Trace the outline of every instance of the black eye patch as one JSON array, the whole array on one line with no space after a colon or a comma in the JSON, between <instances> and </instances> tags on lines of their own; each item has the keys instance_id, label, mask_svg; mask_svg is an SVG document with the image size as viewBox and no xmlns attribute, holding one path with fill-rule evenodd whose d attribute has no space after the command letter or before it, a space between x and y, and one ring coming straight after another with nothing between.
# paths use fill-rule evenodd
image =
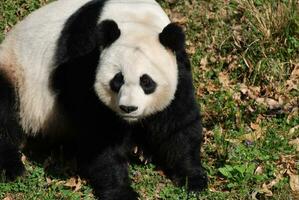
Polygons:
<instances>
[{"instance_id":1,"label":"black eye patch","mask_svg":"<svg viewBox=\"0 0 299 200\"><path fill-rule=\"evenodd\" d=\"M142 88L145 94L150 94L154 92L157 86L156 82L153 81L149 75L145 74L141 76L140 79L140 85Z\"/></svg>"},{"instance_id":2,"label":"black eye patch","mask_svg":"<svg viewBox=\"0 0 299 200\"><path fill-rule=\"evenodd\" d=\"M111 90L117 93L118 93L121 87L124 83L124 79L122 74L120 71L119 74L118 72L110 82L110 86Z\"/></svg>"}]
</instances>

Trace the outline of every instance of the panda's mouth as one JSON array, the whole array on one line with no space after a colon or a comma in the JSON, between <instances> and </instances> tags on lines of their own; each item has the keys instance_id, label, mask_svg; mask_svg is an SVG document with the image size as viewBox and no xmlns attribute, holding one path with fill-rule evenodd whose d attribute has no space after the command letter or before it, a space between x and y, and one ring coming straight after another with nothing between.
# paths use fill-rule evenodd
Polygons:
<instances>
[{"instance_id":1,"label":"panda's mouth","mask_svg":"<svg viewBox=\"0 0 299 200\"><path fill-rule=\"evenodd\" d=\"M138 121L140 117L139 116L129 115L121 115L121 116L125 121L132 122Z\"/></svg>"}]
</instances>

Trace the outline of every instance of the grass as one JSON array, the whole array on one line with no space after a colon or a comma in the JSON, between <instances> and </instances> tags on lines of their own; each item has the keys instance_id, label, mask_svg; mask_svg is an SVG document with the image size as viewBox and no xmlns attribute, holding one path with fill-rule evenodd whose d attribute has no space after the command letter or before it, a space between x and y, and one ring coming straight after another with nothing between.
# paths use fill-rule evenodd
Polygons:
<instances>
[{"instance_id":1,"label":"grass","mask_svg":"<svg viewBox=\"0 0 299 200\"><path fill-rule=\"evenodd\" d=\"M299 6L296 0L238 0L222 1L212 0L168 1L158 0L173 21L177 21L185 28L187 37L187 47L193 66L194 82L199 103L202 111L205 136L205 140L202 151L202 158L209 175L210 182L209 189L199 194L187 194L184 188L175 187L154 165L131 165L130 174L133 180L133 186L140 194L142 199L253 199L299 199L299 192L294 181L298 178L299 161L298 145L292 145L299 136L299 116L298 112L299 102ZM92 199L91 190L89 186L81 180L68 177L59 179L45 173L42 167L26 160L27 174L13 183L0 183L0 198L15 199ZM2 0L0 4L0 42L4 37L6 32L19 20L34 10L48 2L47 0Z\"/></svg>"}]
</instances>

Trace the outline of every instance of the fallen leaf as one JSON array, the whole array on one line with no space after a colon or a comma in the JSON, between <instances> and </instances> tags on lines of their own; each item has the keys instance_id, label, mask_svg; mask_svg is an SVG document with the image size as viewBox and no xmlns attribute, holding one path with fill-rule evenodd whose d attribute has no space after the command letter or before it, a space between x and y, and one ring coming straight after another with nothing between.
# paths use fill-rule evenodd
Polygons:
<instances>
[{"instance_id":1,"label":"fallen leaf","mask_svg":"<svg viewBox=\"0 0 299 200\"><path fill-rule=\"evenodd\" d=\"M282 173L278 173L277 175L276 173L276 178L269 183L267 185L265 182L262 186L262 188L257 192L265 194L265 196L273 196L273 194L271 190L272 187L278 183L283 179L283 175Z\"/></svg>"},{"instance_id":2,"label":"fallen leaf","mask_svg":"<svg viewBox=\"0 0 299 200\"><path fill-rule=\"evenodd\" d=\"M297 160L296 159L296 155L281 155L279 161L278 166L282 166L279 168L286 170L284 171L288 170L292 171L291 172L295 174L296 172L297 174L297 169L296 164Z\"/></svg>"},{"instance_id":3,"label":"fallen leaf","mask_svg":"<svg viewBox=\"0 0 299 200\"><path fill-rule=\"evenodd\" d=\"M253 132L246 134L243 135L238 138L242 140L243 141L248 141L252 142L257 140L261 138L262 136L263 131L259 124L251 123L250 127L252 128Z\"/></svg>"},{"instance_id":4,"label":"fallen leaf","mask_svg":"<svg viewBox=\"0 0 299 200\"><path fill-rule=\"evenodd\" d=\"M299 132L298 128L299 130L299 125L296 126L291 128L289 132L290 135L293 135L295 132L296 131L298 130Z\"/></svg>"},{"instance_id":5,"label":"fallen leaf","mask_svg":"<svg viewBox=\"0 0 299 200\"><path fill-rule=\"evenodd\" d=\"M224 88L229 88L230 82L228 74L225 72L220 72L218 76L220 82Z\"/></svg>"},{"instance_id":6,"label":"fallen leaf","mask_svg":"<svg viewBox=\"0 0 299 200\"><path fill-rule=\"evenodd\" d=\"M284 109L288 111L289 113L287 119L287 123L290 123L291 120L298 117L299 115L299 97L295 97L291 99L284 107Z\"/></svg>"},{"instance_id":7,"label":"fallen leaf","mask_svg":"<svg viewBox=\"0 0 299 200\"><path fill-rule=\"evenodd\" d=\"M256 197L258 193L258 191L254 191L251 195L252 200L258 200L258 198Z\"/></svg>"},{"instance_id":8,"label":"fallen leaf","mask_svg":"<svg viewBox=\"0 0 299 200\"><path fill-rule=\"evenodd\" d=\"M263 167L262 166L258 166L255 171L255 175L256 174L258 175L263 174Z\"/></svg>"},{"instance_id":9,"label":"fallen leaf","mask_svg":"<svg viewBox=\"0 0 299 200\"><path fill-rule=\"evenodd\" d=\"M259 193L265 194L265 196L269 196L267 197L272 196L273 196L273 195L272 191L268 188L266 183L265 182L262 186L262 187L259 191Z\"/></svg>"},{"instance_id":10,"label":"fallen leaf","mask_svg":"<svg viewBox=\"0 0 299 200\"><path fill-rule=\"evenodd\" d=\"M257 98L256 101L258 103L268 107L271 109L275 109L283 107L282 106L279 102L271 98Z\"/></svg>"},{"instance_id":11,"label":"fallen leaf","mask_svg":"<svg viewBox=\"0 0 299 200\"><path fill-rule=\"evenodd\" d=\"M12 195L9 195L2 200L15 200L10 196Z\"/></svg>"},{"instance_id":12,"label":"fallen leaf","mask_svg":"<svg viewBox=\"0 0 299 200\"><path fill-rule=\"evenodd\" d=\"M235 145L241 144L241 141L238 139L225 139L225 141L227 141L233 144L237 144Z\"/></svg>"},{"instance_id":13,"label":"fallen leaf","mask_svg":"<svg viewBox=\"0 0 299 200\"><path fill-rule=\"evenodd\" d=\"M297 138L289 142L289 144L294 146L296 148L296 152L297 150L299 153L299 138Z\"/></svg>"},{"instance_id":14,"label":"fallen leaf","mask_svg":"<svg viewBox=\"0 0 299 200\"><path fill-rule=\"evenodd\" d=\"M294 193L299 194L299 175L292 173L289 169L287 172L288 176L289 174L290 180L290 185L291 189Z\"/></svg>"},{"instance_id":15,"label":"fallen leaf","mask_svg":"<svg viewBox=\"0 0 299 200\"><path fill-rule=\"evenodd\" d=\"M247 96L252 99L257 99L259 97L260 93L260 87L249 86L248 88L248 86L244 84L240 84L240 89L241 93Z\"/></svg>"},{"instance_id":16,"label":"fallen leaf","mask_svg":"<svg viewBox=\"0 0 299 200\"><path fill-rule=\"evenodd\" d=\"M80 190L82 186L82 182L80 178L79 177L77 178L73 177L69 179L68 179L64 185L64 186L72 188L74 191L78 191Z\"/></svg>"},{"instance_id":17,"label":"fallen leaf","mask_svg":"<svg viewBox=\"0 0 299 200\"><path fill-rule=\"evenodd\" d=\"M47 177L46 180L47 184L50 185L52 184L52 180L51 179Z\"/></svg>"},{"instance_id":18,"label":"fallen leaf","mask_svg":"<svg viewBox=\"0 0 299 200\"><path fill-rule=\"evenodd\" d=\"M170 13L170 17L172 21L177 23L181 25L182 25L186 24L188 20L187 17L178 12L174 12L176 11Z\"/></svg>"},{"instance_id":19,"label":"fallen leaf","mask_svg":"<svg viewBox=\"0 0 299 200\"><path fill-rule=\"evenodd\" d=\"M253 130L260 130L261 129L259 124L253 123L251 123L250 126Z\"/></svg>"},{"instance_id":20,"label":"fallen leaf","mask_svg":"<svg viewBox=\"0 0 299 200\"><path fill-rule=\"evenodd\" d=\"M188 46L187 51L187 53L192 55L195 54L196 50L196 47L194 46Z\"/></svg>"},{"instance_id":21,"label":"fallen leaf","mask_svg":"<svg viewBox=\"0 0 299 200\"><path fill-rule=\"evenodd\" d=\"M200 68L202 69L206 69L206 67L208 63L208 61L207 56L206 56L202 58L200 62Z\"/></svg>"},{"instance_id":22,"label":"fallen leaf","mask_svg":"<svg viewBox=\"0 0 299 200\"><path fill-rule=\"evenodd\" d=\"M240 137L240 138L242 141L246 141L247 140L252 142L257 140L261 137L261 133L259 132L254 132L246 134L245 134Z\"/></svg>"},{"instance_id":23,"label":"fallen leaf","mask_svg":"<svg viewBox=\"0 0 299 200\"><path fill-rule=\"evenodd\" d=\"M295 64L295 66L289 78L290 79L286 81L286 91L288 92L292 90L299 90L299 64Z\"/></svg>"}]
</instances>

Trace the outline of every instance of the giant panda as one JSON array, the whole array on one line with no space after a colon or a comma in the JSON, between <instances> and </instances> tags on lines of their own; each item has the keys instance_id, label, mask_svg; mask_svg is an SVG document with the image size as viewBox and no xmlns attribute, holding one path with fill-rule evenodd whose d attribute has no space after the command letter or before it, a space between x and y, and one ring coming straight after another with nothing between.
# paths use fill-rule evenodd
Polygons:
<instances>
[{"instance_id":1,"label":"giant panda","mask_svg":"<svg viewBox=\"0 0 299 200\"><path fill-rule=\"evenodd\" d=\"M133 200L138 198L137 193L131 188L128 173L128 156L133 146L137 145L150 155L154 163L160 166L171 179L179 185L188 187L189 191L200 191L207 186L207 176L201 163L200 152L202 137L201 118L195 98L190 64L185 49L185 37L181 27L171 22L158 3L153 0L57 0L33 12L11 30L0 46L0 170L5 172L7 178L12 180L24 173L24 166L20 159L20 146L26 137L53 137L65 135L72 144L72 152L78 159L78 173L88 179L96 196L101 199Z\"/></svg>"}]
</instances>

